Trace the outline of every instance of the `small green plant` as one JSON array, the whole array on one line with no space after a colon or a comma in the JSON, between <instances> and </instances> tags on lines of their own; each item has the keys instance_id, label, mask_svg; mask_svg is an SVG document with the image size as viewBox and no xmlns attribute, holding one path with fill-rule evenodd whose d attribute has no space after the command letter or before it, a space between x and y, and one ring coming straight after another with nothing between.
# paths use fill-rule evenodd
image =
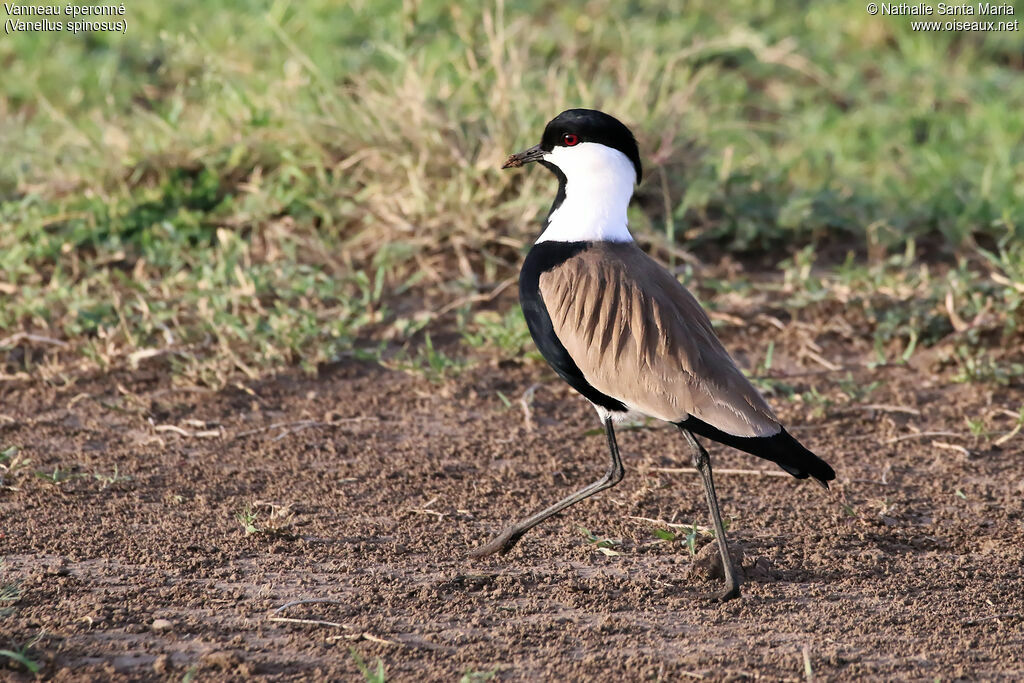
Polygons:
<instances>
[{"instance_id":1,"label":"small green plant","mask_svg":"<svg viewBox=\"0 0 1024 683\"><path fill-rule=\"evenodd\" d=\"M698 528L695 523L690 529L686 529L686 534L679 534L669 530L661 529L655 529L654 534L657 538L671 542L678 541L682 541L688 549L691 556L696 554L696 540L699 534Z\"/></svg>"},{"instance_id":2,"label":"small green plant","mask_svg":"<svg viewBox=\"0 0 1024 683\"><path fill-rule=\"evenodd\" d=\"M94 473L93 476L95 480L100 482L103 484L102 489L105 489L112 485L119 483L131 481L132 477L119 474L118 466L115 464L113 473L111 474Z\"/></svg>"},{"instance_id":3,"label":"small green plant","mask_svg":"<svg viewBox=\"0 0 1024 683\"><path fill-rule=\"evenodd\" d=\"M258 516L251 504L246 504L244 508L235 514L236 519L241 525L246 536L260 533L261 529L256 524Z\"/></svg>"},{"instance_id":4,"label":"small green plant","mask_svg":"<svg viewBox=\"0 0 1024 683\"><path fill-rule=\"evenodd\" d=\"M0 603L9 602L16 602L20 597L21 594L20 583L9 583L0 586Z\"/></svg>"},{"instance_id":5,"label":"small green plant","mask_svg":"<svg viewBox=\"0 0 1024 683\"><path fill-rule=\"evenodd\" d=\"M691 556L696 555L696 542L700 532L697 525L694 522L685 535L685 540L687 548Z\"/></svg>"},{"instance_id":6,"label":"small green plant","mask_svg":"<svg viewBox=\"0 0 1024 683\"><path fill-rule=\"evenodd\" d=\"M761 375L763 376L754 376L749 378L756 388L763 394L769 396L783 398L791 401L796 394L796 387L782 379Z\"/></svg>"},{"instance_id":7,"label":"small green plant","mask_svg":"<svg viewBox=\"0 0 1024 683\"><path fill-rule=\"evenodd\" d=\"M31 674L38 674L41 669L41 665L33 659L31 650L35 645L43 636L45 632L41 632L26 644L15 649L0 649L0 656L9 660L23 667Z\"/></svg>"},{"instance_id":8,"label":"small green plant","mask_svg":"<svg viewBox=\"0 0 1024 683\"><path fill-rule=\"evenodd\" d=\"M467 366L467 362L462 359L454 358L435 348L429 332L424 338L424 343L415 354L397 362L398 369L422 375L431 381L439 383L450 377L455 375Z\"/></svg>"},{"instance_id":9,"label":"small green plant","mask_svg":"<svg viewBox=\"0 0 1024 683\"><path fill-rule=\"evenodd\" d=\"M682 525L674 525L680 527L682 533L670 530L658 528L653 531L654 536L662 540L672 542L679 541L683 543L691 556L696 555L697 545L697 539L702 536L706 536L713 539L715 535L714 529L700 526L693 522L690 526ZM732 521L730 518L723 520L723 526L727 531L730 526Z\"/></svg>"},{"instance_id":10,"label":"small green plant","mask_svg":"<svg viewBox=\"0 0 1024 683\"><path fill-rule=\"evenodd\" d=\"M15 581L7 583L0 584L0 616L7 616L14 611L13 606L20 598L22 593L20 582ZM0 562L0 569L3 569L3 564Z\"/></svg>"},{"instance_id":11,"label":"small green plant","mask_svg":"<svg viewBox=\"0 0 1024 683\"><path fill-rule=\"evenodd\" d=\"M19 447L12 445L0 449L0 466L4 466L9 467L11 463L19 453Z\"/></svg>"},{"instance_id":12,"label":"small green plant","mask_svg":"<svg viewBox=\"0 0 1024 683\"><path fill-rule=\"evenodd\" d=\"M463 674L458 683L481 683L493 679L497 673L497 669L493 669L485 672L481 671L474 671L467 669Z\"/></svg>"},{"instance_id":13,"label":"small green plant","mask_svg":"<svg viewBox=\"0 0 1024 683\"><path fill-rule=\"evenodd\" d=\"M847 373L845 377L838 378L836 382L841 392L846 395L850 402L856 403L861 402L869 398L881 385L881 381L878 380L866 383L855 379L852 373Z\"/></svg>"},{"instance_id":14,"label":"small green plant","mask_svg":"<svg viewBox=\"0 0 1024 683\"><path fill-rule=\"evenodd\" d=\"M987 433L987 429L983 418L972 419L967 417L963 417L972 435L976 437L984 437Z\"/></svg>"},{"instance_id":15,"label":"small green plant","mask_svg":"<svg viewBox=\"0 0 1024 683\"><path fill-rule=\"evenodd\" d=\"M578 529L588 543L596 547L599 551L608 556L617 556L622 554L613 548L621 546L622 541L618 540L599 537L583 526L577 526Z\"/></svg>"},{"instance_id":16,"label":"small green plant","mask_svg":"<svg viewBox=\"0 0 1024 683\"><path fill-rule=\"evenodd\" d=\"M59 487L69 481L86 476L81 473L74 473L57 465L52 472L35 471L36 476L54 486Z\"/></svg>"},{"instance_id":17,"label":"small green plant","mask_svg":"<svg viewBox=\"0 0 1024 683\"><path fill-rule=\"evenodd\" d=\"M1024 374L1024 364L1013 362L999 362L987 351L971 348L965 345L956 348L953 358L957 365L957 371L953 377L953 381L963 383L977 383L1007 386L1020 379Z\"/></svg>"},{"instance_id":18,"label":"small green plant","mask_svg":"<svg viewBox=\"0 0 1024 683\"><path fill-rule=\"evenodd\" d=\"M811 408L811 414L813 417L820 418L824 416L829 408L832 404L832 400L828 397L820 393L817 388L812 386L808 391L800 394L801 402Z\"/></svg>"},{"instance_id":19,"label":"small green plant","mask_svg":"<svg viewBox=\"0 0 1024 683\"><path fill-rule=\"evenodd\" d=\"M484 348L496 350L504 357L519 357L533 351L530 334L520 307L512 307L502 315L494 311L483 311L474 315L471 324L463 325L462 334L463 340L474 349Z\"/></svg>"},{"instance_id":20,"label":"small green plant","mask_svg":"<svg viewBox=\"0 0 1024 683\"><path fill-rule=\"evenodd\" d=\"M235 517L243 529L245 536L260 535L269 537L290 538L294 536L290 531L293 514L290 505L278 505L271 503L259 503L255 505L247 503L242 510L236 512ZM266 507L270 513L263 515L257 511L257 507Z\"/></svg>"},{"instance_id":21,"label":"small green plant","mask_svg":"<svg viewBox=\"0 0 1024 683\"><path fill-rule=\"evenodd\" d=\"M11 445L0 450L0 490L5 488L11 490L16 490L15 486L8 482L13 480L15 475L22 471L27 469L32 462L21 454L19 447Z\"/></svg>"},{"instance_id":22,"label":"small green plant","mask_svg":"<svg viewBox=\"0 0 1024 683\"><path fill-rule=\"evenodd\" d=\"M758 370L758 374L768 374L771 370L774 358L775 344L775 340L770 340L766 349L764 358Z\"/></svg>"},{"instance_id":23,"label":"small green plant","mask_svg":"<svg viewBox=\"0 0 1024 683\"><path fill-rule=\"evenodd\" d=\"M362 656L355 648L350 648L350 653L355 663L357 668L364 678L367 683L386 683L386 670L383 660L378 657L375 668L371 669Z\"/></svg>"}]
</instances>

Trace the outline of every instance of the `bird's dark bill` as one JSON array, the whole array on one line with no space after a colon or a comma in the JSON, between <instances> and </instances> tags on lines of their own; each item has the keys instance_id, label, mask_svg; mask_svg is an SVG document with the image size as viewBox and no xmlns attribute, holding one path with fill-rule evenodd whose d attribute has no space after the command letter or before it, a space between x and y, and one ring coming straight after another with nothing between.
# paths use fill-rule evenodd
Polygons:
<instances>
[{"instance_id":1,"label":"bird's dark bill","mask_svg":"<svg viewBox=\"0 0 1024 683\"><path fill-rule=\"evenodd\" d=\"M540 145L536 145L528 149L511 155L510 155L502 167L504 169L520 167L527 163L538 161L543 158L546 152L542 149Z\"/></svg>"}]
</instances>

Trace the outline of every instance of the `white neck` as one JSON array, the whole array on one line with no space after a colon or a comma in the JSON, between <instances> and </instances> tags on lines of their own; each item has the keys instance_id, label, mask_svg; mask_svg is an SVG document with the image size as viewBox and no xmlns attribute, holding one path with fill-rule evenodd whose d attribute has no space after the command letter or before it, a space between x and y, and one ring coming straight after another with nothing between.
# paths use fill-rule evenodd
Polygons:
<instances>
[{"instance_id":1,"label":"white neck","mask_svg":"<svg viewBox=\"0 0 1024 683\"><path fill-rule=\"evenodd\" d=\"M537 243L548 241L603 241L624 242L633 241L627 226L627 209L636 181L636 172L633 164L627 156L618 150L598 143L584 142L572 147L557 147L544 156L544 160L558 167L566 178L565 199L550 216L546 226Z\"/></svg>"}]
</instances>

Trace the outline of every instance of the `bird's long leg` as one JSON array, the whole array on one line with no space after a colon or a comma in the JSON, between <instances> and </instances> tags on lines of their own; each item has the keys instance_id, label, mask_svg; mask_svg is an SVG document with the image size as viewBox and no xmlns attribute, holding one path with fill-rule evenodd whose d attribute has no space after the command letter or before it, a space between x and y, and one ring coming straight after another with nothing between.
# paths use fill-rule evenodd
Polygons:
<instances>
[{"instance_id":1,"label":"bird's long leg","mask_svg":"<svg viewBox=\"0 0 1024 683\"><path fill-rule=\"evenodd\" d=\"M714 526L715 536L721 556L726 588L724 592L715 596L717 600L723 602L740 596L740 582L736 576L729 551L713 481L710 459L708 453L688 429L679 427L693 451L694 464L701 476L703 483Z\"/></svg>"},{"instance_id":2,"label":"bird's long leg","mask_svg":"<svg viewBox=\"0 0 1024 683\"><path fill-rule=\"evenodd\" d=\"M555 504L527 518L509 526L491 541L468 553L472 557L481 557L497 552L504 554L512 548L525 532L568 507L598 492L614 486L622 480L624 472L615 437L612 420L609 416L604 422L611 459L609 468L602 478Z\"/></svg>"}]
</instances>

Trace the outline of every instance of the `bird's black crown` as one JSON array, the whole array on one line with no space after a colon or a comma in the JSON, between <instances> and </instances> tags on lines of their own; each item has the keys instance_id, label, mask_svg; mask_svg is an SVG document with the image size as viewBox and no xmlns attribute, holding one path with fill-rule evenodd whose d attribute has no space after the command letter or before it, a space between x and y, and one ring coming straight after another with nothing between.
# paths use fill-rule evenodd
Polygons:
<instances>
[{"instance_id":1,"label":"bird's black crown","mask_svg":"<svg viewBox=\"0 0 1024 683\"><path fill-rule=\"evenodd\" d=\"M542 149L549 152L557 146L566 146L566 136L576 136L577 140L574 144L581 142L595 142L619 150L628 157L635 167L638 184L642 177L642 169L637 142L629 129L617 119L601 111L577 108L564 111L547 124L540 145Z\"/></svg>"}]
</instances>

